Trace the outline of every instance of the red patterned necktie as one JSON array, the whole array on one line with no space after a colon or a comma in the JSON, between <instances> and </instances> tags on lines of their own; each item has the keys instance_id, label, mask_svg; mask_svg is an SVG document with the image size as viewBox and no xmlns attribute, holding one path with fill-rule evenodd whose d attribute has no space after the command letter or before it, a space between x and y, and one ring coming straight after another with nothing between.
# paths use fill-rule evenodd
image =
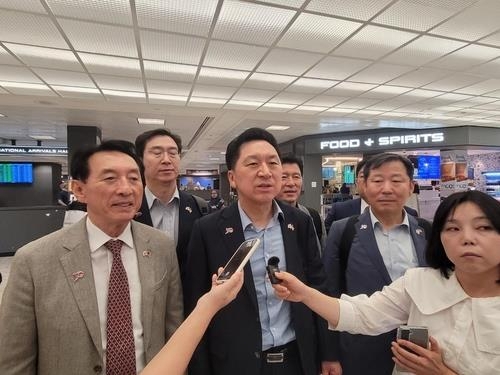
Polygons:
<instances>
[{"instance_id":1,"label":"red patterned necktie","mask_svg":"<svg viewBox=\"0 0 500 375\"><path fill-rule=\"evenodd\" d=\"M123 242L120 240L110 240L104 245L113 253L113 258L108 287L107 322L106 333L107 337L106 360L106 375L129 375L136 374L136 367L135 348L132 323L130 296L127 275L121 259L121 250Z\"/></svg>"}]
</instances>

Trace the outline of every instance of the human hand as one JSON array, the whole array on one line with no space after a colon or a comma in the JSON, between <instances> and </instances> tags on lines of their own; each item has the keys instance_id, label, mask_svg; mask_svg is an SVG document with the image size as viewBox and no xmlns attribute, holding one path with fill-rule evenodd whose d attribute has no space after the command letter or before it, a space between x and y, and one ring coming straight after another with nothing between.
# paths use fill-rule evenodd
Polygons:
<instances>
[{"instance_id":1,"label":"human hand","mask_svg":"<svg viewBox=\"0 0 500 375\"><path fill-rule=\"evenodd\" d=\"M342 375L342 369L341 365L339 361L323 361L322 364L321 375Z\"/></svg>"},{"instance_id":2,"label":"human hand","mask_svg":"<svg viewBox=\"0 0 500 375\"><path fill-rule=\"evenodd\" d=\"M433 337L429 337L430 347L429 349L423 348L407 340L398 339L397 342L392 342L392 346L391 349L394 355L393 360L400 368L418 375L449 375L456 374L445 365L442 357L442 353L437 341ZM412 350L415 353L411 353L408 349Z\"/></svg>"},{"instance_id":3,"label":"human hand","mask_svg":"<svg viewBox=\"0 0 500 375\"><path fill-rule=\"evenodd\" d=\"M235 299L243 284L244 279L243 275L243 271L236 272L227 280L222 283L218 283L216 282L218 274L220 274L223 269L224 268L220 267L217 273L212 276L212 287L210 291L206 293L204 297L209 300L211 304L219 310L221 308L225 306Z\"/></svg>"},{"instance_id":4,"label":"human hand","mask_svg":"<svg viewBox=\"0 0 500 375\"><path fill-rule=\"evenodd\" d=\"M282 271L280 272L276 272L275 276L282 281L281 283L272 285L275 290L276 296L281 299L293 302L302 302L307 292L308 287L297 278L293 275L287 272Z\"/></svg>"}]
</instances>

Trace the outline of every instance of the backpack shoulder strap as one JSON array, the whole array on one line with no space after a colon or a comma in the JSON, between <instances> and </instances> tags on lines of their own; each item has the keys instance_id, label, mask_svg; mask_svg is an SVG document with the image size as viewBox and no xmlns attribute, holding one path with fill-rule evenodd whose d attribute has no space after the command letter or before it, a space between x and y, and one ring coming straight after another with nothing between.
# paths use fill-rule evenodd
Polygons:
<instances>
[{"instance_id":1,"label":"backpack shoulder strap","mask_svg":"<svg viewBox=\"0 0 500 375\"><path fill-rule=\"evenodd\" d=\"M348 218L340 240L339 249L340 277L341 279L340 284L341 290L340 288L341 293L346 291L346 272L348 260L351 248L352 242L355 236L356 232L355 224L358 220L359 215L355 215Z\"/></svg>"},{"instance_id":2,"label":"backpack shoulder strap","mask_svg":"<svg viewBox=\"0 0 500 375\"><path fill-rule=\"evenodd\" d=\"M202 215L203 216L208 214L209 213L208 204L204 199L198 196L193 194L192 196L195 200L200 212Z\"/></svg>"},{"instance_id":3,"label":"backpack shoulder strap","mask_svg":"<svg viewBox=\"0 0 500 375\"><path fill-rule=\"evenodd\" d=\"M320 241L321 243L322 237L322 225L321 218L318 212L312 208L306 207L313 221L318 238Z\"/></svg>"}]
</instances>

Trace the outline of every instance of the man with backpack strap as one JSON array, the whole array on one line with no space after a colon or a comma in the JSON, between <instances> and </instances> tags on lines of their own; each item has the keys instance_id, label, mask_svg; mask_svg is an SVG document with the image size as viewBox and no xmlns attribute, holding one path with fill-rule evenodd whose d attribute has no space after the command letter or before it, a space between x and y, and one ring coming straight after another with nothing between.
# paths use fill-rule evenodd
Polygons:
<instances>
[{"instance_id":1,"label":"man with backpack strap","mask_svg":"<svg viewBox=\"0 0 500 375\"><path fill-rule=\"evenodd\" d=\"M409 268L426 265L424 255L430 224L424 220L413 217L404 210L404 204L413 190L413 166L408 159L396 154L384 153L375 156L367 161L363 169L364 177L362 182L365 195L370 205L361 215L347 218L334 222L329 233L323 257L324 264L328 277L329 291L333 296L365 294L371 295L401 276ZM391 374L394 366L391 350L391 342L395 340L395 331L386 334L375 336L351 335L347 333L330 333L331 344L336 348L335 353L345 375L351 375L375 373L379 375Z\"/></svg>"}]
</instances>

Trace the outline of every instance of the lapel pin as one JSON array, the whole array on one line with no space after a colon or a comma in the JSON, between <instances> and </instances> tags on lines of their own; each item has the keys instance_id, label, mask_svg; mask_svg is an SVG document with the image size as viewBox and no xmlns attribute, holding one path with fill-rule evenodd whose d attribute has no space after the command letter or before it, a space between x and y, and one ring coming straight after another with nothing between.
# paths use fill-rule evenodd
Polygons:
<instances>
[{"instance_id":1,"label":"lapel pin","mask_svg":"<svg viewBox=\"0 0 500 375\"><path fill-rule=\"evenodd\" d=\"M146 250L142 252L142 256L145 257L149 257L151 256L151 252L150 250Z\"/></svg>"},{"instance_id":2,"label":"lapel pin","mask_svg":"<svg viewBox=\"0 0 500 375\"><path fill-rule=\"evenodd\" d=\"M233 233L233 228L231 227L227 227L229 228L225 228L225 235Z\"/></svg>"},{"instance_id":3,"label":"lapel pin","mask_svg":"<svg viewBox=\"0 0 500 375\"><path fill-rule=\"evenodd\" d=\"M136 213L135 216L136 218L142 216L142 211L141 213L140 211Z\"/></svg>"},{"instance_id":4,"label":"lapel pin","mask_svg":"<svg viewBox=\"0 0 500 375\"><path fill-rule=\"evenodd\" d=\"M74 282L77 282L78 280L83 278L85 274L84 271L78 271L73 273L72 272L72 277Z\"/></svg>"},{"instance_id":5,"label":"lapel pin","mask_svg":"<svg viewBox=\"0 0 500 375\"><path fill-rule=\"evenodd\" d=\"M288 230L289 229L292 231L296 230L295 229L293 225L294 224L288 224L287 228L288 226Z\"/></svg>"},{"instance_id":6,"label":"lapel pin","mask_svg":"<svg viewBox=\"0 0 500 375\"><path fill-rule=\"evenodd\" d=\"M416 230L416 234L418 235L422 235L423 231L422 229L418 228Z\"/></svg>"},{"instance_id":7,"label":"lapel pin","mask_svg":"<svg viewBox=\"0 0 500 375\"><path fill-rule=\"evenodd\" d=\"M360 229L364 229L362 230L367 229L367 225L366 224L362 224L360 227Z\"/></svg>"},{"instance_id":8,"label":"lapel pin","mask_svg":"<svg viewBox=\"0 0 500 375\"><path fill-rule=\"evenodd\" d=\"M192 211L191 207L187 206L186 205L185 209L188 213L192 213Z\"/></svg>"}]
</instances>

